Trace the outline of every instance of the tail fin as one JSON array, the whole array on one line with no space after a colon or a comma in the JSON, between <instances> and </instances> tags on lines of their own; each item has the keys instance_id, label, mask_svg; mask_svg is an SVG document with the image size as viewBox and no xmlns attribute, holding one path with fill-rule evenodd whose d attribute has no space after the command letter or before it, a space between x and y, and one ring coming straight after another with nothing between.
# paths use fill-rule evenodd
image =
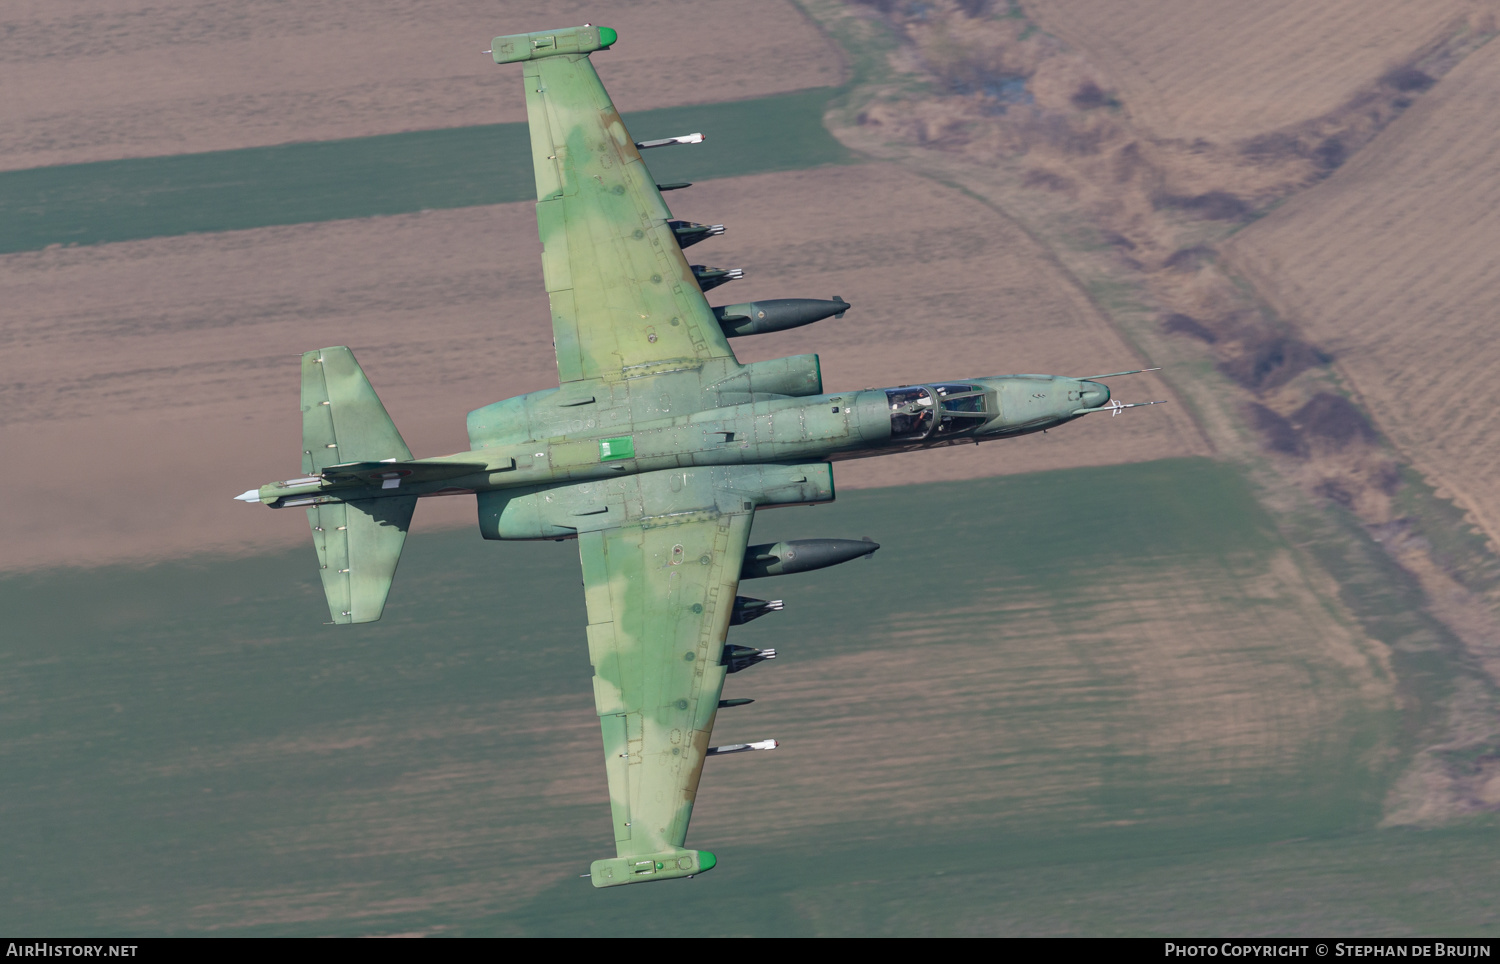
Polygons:
<instances>
[{"instance_id":1,"label":"tail fin","mask_svg":"<svg viewBox=\"0 0 1500 964\"><path fill-rule=\"evenodd\" d=\"M340 346L305 352L302 357L301 401L304 441L303 472L310 475L319 472L326 466L358 461L411 460L411 454L349 348Z\"/></svg>"},{"instance_id":2,"label":"tail fin","mask_svg":"<svg viewBox=\"0 0 1500 964\"><path fill-rule=\"evenodd\" d=\"M334 624L371 622L380 619L412 517L417 497L407 496L311 506L307 510L321 569L322 580ZM305 353L302 357L301 404L304 424L303 469L306 474L321 473L325 467L352 462L408 461L413 457L348 347L332 347Z\"/></svg>"}]
</instances>

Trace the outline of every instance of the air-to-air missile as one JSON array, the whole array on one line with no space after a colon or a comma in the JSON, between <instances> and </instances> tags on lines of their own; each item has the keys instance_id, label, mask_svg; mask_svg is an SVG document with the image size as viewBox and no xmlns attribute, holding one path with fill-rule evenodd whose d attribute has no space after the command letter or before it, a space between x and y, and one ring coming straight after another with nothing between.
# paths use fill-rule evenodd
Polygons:
<instances>
[{"instance_id":1,"label":"air-to-air missile","mask_svg":"<svg viewBox=\"0 0 1500 964\"><path fill-rule=\"evenodd\" d=\"M740 579L748 579L805 572L840 564L861 557L869 557L880 548L879 544L866 540L834 539L802 539L752 546L746 551Z\"/></svg>"},{"instance_id":2,"label":"air-to-air missile","mask_svg":"<svg viewBox=\"0 0 1500 964\"><path fill-rule=\"evenodd\" d=\"M727 338L773 332L799 327L830 317L841 318L851 305L838 295L831 300L805 299L778 299L716 307L712 309Z\"/></svg>"}]
</instances>

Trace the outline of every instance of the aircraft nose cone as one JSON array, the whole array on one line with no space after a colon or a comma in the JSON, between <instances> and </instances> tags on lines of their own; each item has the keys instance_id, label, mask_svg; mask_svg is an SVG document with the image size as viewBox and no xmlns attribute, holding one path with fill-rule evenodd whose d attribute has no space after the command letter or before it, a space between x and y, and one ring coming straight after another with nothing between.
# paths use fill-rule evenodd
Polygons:
<instances>
[{"instance_id":1,"label":"aircraft nose cone","mask_svg":"<svg viewBox=\"0 0 1500 964\"><path fill-rule=\"evenodd\" d=\"M1093 408L1107 404L1111 397L1110 389L1102 383L1090 381L1080 381L1081 391L1080 397L1086 407Z\"/></svg>"}]
</instances>

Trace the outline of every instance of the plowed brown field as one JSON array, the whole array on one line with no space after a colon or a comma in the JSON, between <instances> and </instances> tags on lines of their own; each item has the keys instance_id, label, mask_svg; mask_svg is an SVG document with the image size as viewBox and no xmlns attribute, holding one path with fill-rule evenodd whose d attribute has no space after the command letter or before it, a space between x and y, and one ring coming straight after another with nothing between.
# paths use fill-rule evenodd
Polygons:
<instances>
[{"instance_id":1,"label":"plowed brown field","mask_svg":"<svg viewBox=\"0 0 1500 964\"><path fill-rule=\"evenodd\" d=\"M1220 141L1246 138L1318 117L1339 107L1358 90L1457 27L1460 18L1472 11L1494 7L1460 0L1329 0L1315 4L1294 0L1245 0L1232 4L1207 4L1194 0L1027 0L1024 9L1048 30L1083 50L1107 75L1133 119L1159 138Z\"/></svg>"},{"instance_id":2,"label":"plowed brown field","mask_svg":"<svg viewBox=\"0 0 1500 964\"><path fill-rule=\"evenodd\" d=\"M298 472L298 354L321 345L351 344L418 457L465 450L463 413L493 400L557 384L532 204L519 204L35 252L0 258L0 349L0 448L15 467L6 486L11 510L0 516L0 567L83 563L305 540L302 514L271 513L231 501L237 491ZM715 293L715 304L778 296L846 297L856 306L844 319L734 343L745 361L818 350L829 390L1017 371L1093 374L1137 367L1138 359L1072 284L1020 230L968 197L887 165L867 164L709 182L672 198L680 215L729 224L727 238L696 249L709 263L746 267L749 279ZM1115 419L1096 416L1046 436L840 464L840 486L872 485L1145 460L1207 451L1185 410L1171 404ZM427 500L417 525L471 523L472 499ZM1116 383L1126 399L1171 398L1151 375Z\"/></svg>"},{"instance_id":3,"label":"plowed brown field","mask_svg":"<svg viewBox=\"0 0 1500 964\"><path fill-rule=\"evenodd\" d=\"M1500 309L1500 126L1495 123L1495 91L1500 85L1500 45L1491 43L1468 58L1336 176L1295 198L1227 244L1227 253L1281 309L1331 352L1380 425L1429 478L1455 494L1500 544L1500 413L1489 389L1500 366L1500 343L1494 333Z\"/></svg>"},{"instance_id":4,"label":"plowed brown field","mask_svg":"<svg viewBox=\"0 0 1500 964\"><path fill-rule=\"evenodd\" d=\"M80 0L64 4L39 0L16 0L0 18L0 169L212 150L526 120L518 69L504 73L483 53L493 35L579 24L606 15L626 43L594 60L612 95L631 110L755 97L841 82L841 56L786 0L643 0L610 6L566 0L378 0L358 4L329 0L283 3L276 0ZM757 29L726 36L734 22L753 22Z\"/></svg>"}]
</instances>

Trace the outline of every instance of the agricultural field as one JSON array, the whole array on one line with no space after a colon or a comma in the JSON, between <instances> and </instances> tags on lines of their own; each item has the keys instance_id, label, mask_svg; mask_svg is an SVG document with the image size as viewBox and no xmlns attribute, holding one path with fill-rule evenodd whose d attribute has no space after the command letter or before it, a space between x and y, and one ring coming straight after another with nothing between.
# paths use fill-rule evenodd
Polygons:
<instances>
[{"instance_id":1,"label":"agricultural field","mask_svg":"<svg viewBox=\"0 0 1500 964\"><path fill-rule=\"evenodd\" d=\"M414 534L382 623L329 629L309 548L236 559L207 555L140 568L113 567L0 577L0 605L8 614L4 683L1 924L46 933L378 934L1311 933L1472 933L1497 924L1494 831L1482 821L1427 834L1376 828L1402 739L1388 652L1365 635L1281 537L1237 470L1201 458L1118 466L1104 487L1092 468L844 493L834 505L761 513L756 539L870 535L883 545L871 560L745 588L787 600L787 611L733 632L745 644L775 643L781 657L731 678L726 695L757 700L721 714L716 741L778 737L778 752L709 761L689 842L718 852L721 866L696 880L600 894L576 876L610 846L598 731L591 704L574 545L484 543L469 533ZM674 914L642 913L672 899Z\"/></svg>"},{"instance_id":2,"label":"agricultural field","mask_svg":"<svg viewBox=\"0 0 1500 964\"><path fill-rule=\"evenodd\" d=\"M274 0L89 0L61 5L43 0L20 0L6 5L0 47L0 170L133 157L157 156L526 120L518 69L504 71L483 53L492 36L582 23L603 12L600 5L569 0L379 0L354 6L334 0L281 3ZM785 0L636 0L606 8L623 42L596 62L617 102L634 110L750 98L841 83L841 55ZM755 31L733 31L735 22L754 22Z\"/></svg>"},{"instance_id":3,"label":"agricultural field","mask_svg":"<svg viewBox=\"0 0 1500 964\"><path fill-rule=\"evenodd\" d=\"M515 204L24 253L0 257L0 298L10 309L0 321L8 374L0 391L0 444L22 463L49 467L12 483L28 511L2 516L3 568L85 563L306 540L305 522L299 514L256 511L229 498L246 487L297 473L299 432L297 355L310 347L351 344L418 457L466 450L463 414L499 398L557 385L532 203ZM729 224L727 236L691 250L710 262L747 269L747 279L714 292L716 304L767 297L844 295L856 306L844 317L792 332L735 341L746 361L819 351L830 390L1019 371L1092 374L1138 367L1137 357L1022 232L964 195L886 165L866 164L711 181L670 196L682 216ZM1046 436L840 465L841 488L1139 461L1208 451L1181 406L1166 405L1118 419L1095 417ZM472 499L424 502L417 525L472 524ZM1172 398L1151 375L1121 386L1131 398Z\"/></svg>"},{"instance_id":4,"label":"agricultural field","mask_svg":"<svg viewBox=\"0 0 1500 964\"><path fill-rule=\"evenodd\" d=\"M1162 332L1144 272L1183 280L1228 264L1335 361L1336 373L1408 458L1442 492L1488 513L1487 418L1470 388L1489 374L1481 321L1497 293L1484 267L1496 175L1484 92L1497 86L1491 0L1303 4L1261 0L1220 10L1180 0L868 3L815 0L345 4L22 0L0 22L0 444L13 465L0 518L0 867L0 925L36 933L280 935L1407 934L1493 935L1500 926L1500 757L1493 688L1449 618L1353 515L1280 479L1238 418L1243 399L1200 344ZM465 449L463 414L499 398L556 385L518 75L479 53L493 35L592 20L618 28L621 44L594 61L637 138L705 130L706 145L646 155L657 180L697 182L666 197L678 216L729 227L689 259L747 271L710 303L841 295L854 305L844 319L732 343L744 361L818 351L829 390L1008 372L1105 373L1171 358L1173 371L1112 382L1120 398L1173 403L1007 442L840 463L836 504L759 514L755 539L870 536L883 546L871 560L743 587L788 609L733 633L735 642L779 647L780 659L732 677L715 743L778 737L779 751L709 761L688 845L716 851L720 867L692 881L598 893L577 876L612 850L574 544L482 542L470 498L424 500L381 623L329 628L304 515L233 503L237 491L299 471L298 354L320 345L351 344L418 458ZM1345 167L1216 249L1233 221L1157 203L1169 192L1231 192L1236 218L1305 174L1325 116L1418 55L1441 61L1431 93L1384 86ZM949 89L988 57L1030 56L1032 90ZM1293 129L1295 171L1254 171L1244 140ZM911 65L948 47L961 73L925 79ZM922 134L904 155L870 148L903 132ZM951 45L935 12L975 27ZM1002 171L1001 147L1037 169Z\"/></svg>"},{"instance_id":5,"label":"agricultural field","mask_svg":"<svg viewBox=\"0 0 1500 964\"><path fill-rule=\"evenodd\" d=\"M1470 13L1481 19L1495 11L1494 4L1455 0L1339 0L1312 4L1290 0L1256 0L1209 8L1194 0L1026 0L1023 10L1045 29L1086 52L1116 89L1132 120L1158 138L1189 141L1234 142L1315 119L1343 106L1359 90L1465 24Z\"/></svg>"},{"instance_id":6,"label":"agricultural field","mask_svg":"<svg viewBox=\"0 0 1500 964\"><path fill-rule=\"evenodd\" d=\"M535 199L528 127L522 122L435 130L204 153L0 171L0 254L64 245L96 244L197 232L211 233L277 225L360 218ZM689 151L659 151L650 158L652 172L661 184L851 162L855 156L827 133L821 119L836 89L824 87L748 100L624 112L629 128L642 139L691 131L710 131L710 139Z\"/></svg>"},{"instance_id":7,"label":"agricultural field","mask_svg":"<svg viewBox=\"0 0 1500 964\"><path fill-rule=\"evenodd\" d=\"M1492 43L1469 57L1363 153L1326 182L1295 198L1230 240L1226 252L1286 318L1300 325L1337 358L1338 367L1389 438L1433 483L1471 512L1495 544L1500 538L1500 449L1494 444L1500 418L1483 389L1500 369L1500 348L1493 335L1500 290L1494 255L1500 244L1500 133L1493 121L1493 93L1500 81L1500 48Z\"/></svg>"}]
</instances>

